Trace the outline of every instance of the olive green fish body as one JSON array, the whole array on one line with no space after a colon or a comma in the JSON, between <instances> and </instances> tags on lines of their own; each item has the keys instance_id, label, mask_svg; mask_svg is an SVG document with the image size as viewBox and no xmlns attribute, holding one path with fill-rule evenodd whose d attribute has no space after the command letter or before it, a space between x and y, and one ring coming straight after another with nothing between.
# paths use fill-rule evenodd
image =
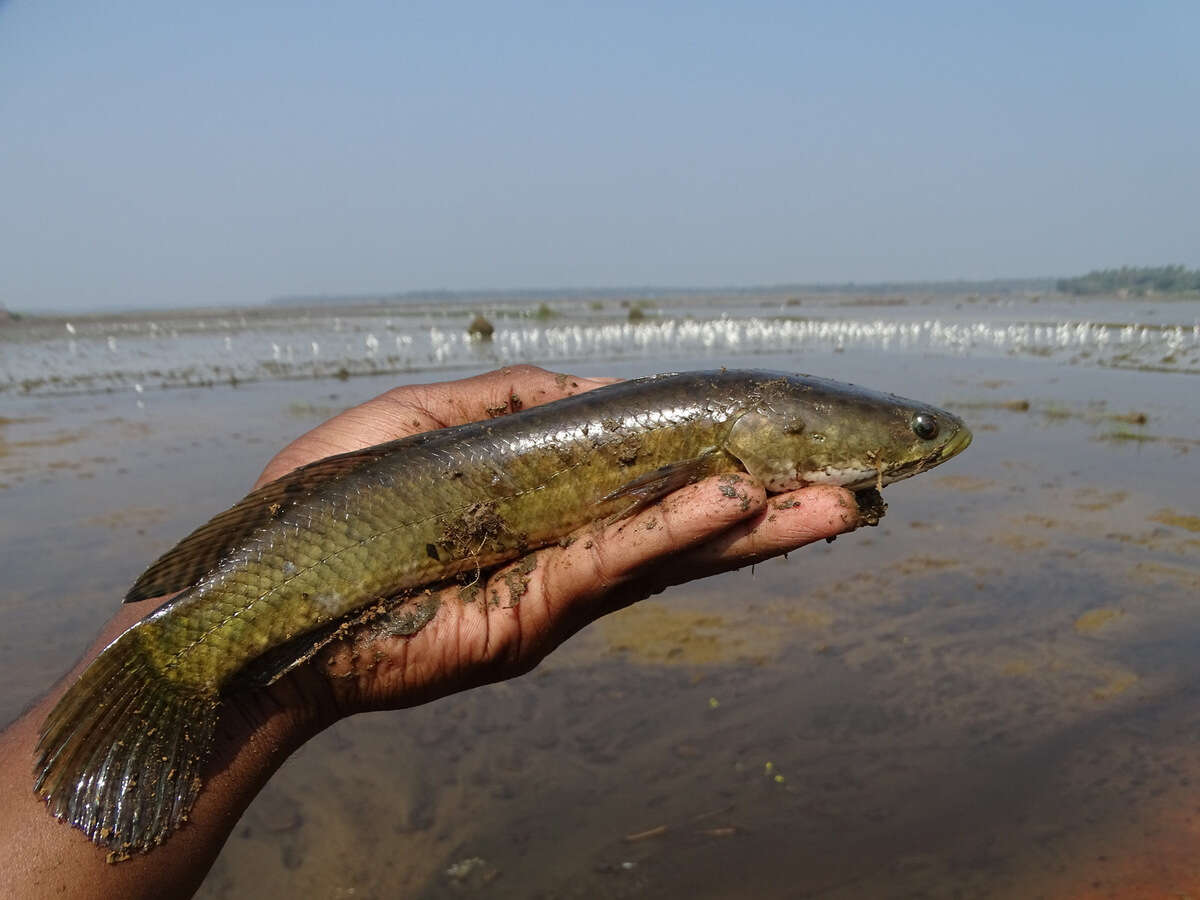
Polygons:
<instances>
[{"instance_id":1,"label":"olive green fish body","mask_svg":"<svg viewBox=\"0 0 1200 900\"><path fill-rule=\"evenodd\" d=\"M739 407L689 398L683 390L653 392L654 406L630 407L590 393L544 408L396 442L392 452L381 461L321 488L246 541L201 582L136 626L169 676L207 690L219 690L251 660L271 648L335 620L372 602L473 569L494 567L630 504L624 496L604 499L635 479L670 463L698 459L696 475L742 469L737 460L718 450Z\"/></svg>"},{"instance_id":2,"label":"olive green fish body","mask_svg":"<svg viewBox=\"0 0 1200 900\"><path fill-rule=\"evenodd\" d=\"M118 852L147 849L165 838L184 819L199 788L199 767L207 753L219 695L256 660L378 601L473 570L490 569L579 529L645 504L688 481L723 472L748 472L776 492L812 483L879 486L936 465L966 447L971 435L956 417L925 405L824 380L766 372L724 371L661 376L624 382L496 419L415 436L312 464L260 490L189 537L148 570L130 592L131 599L180 589L184 592L130 629L101 654L46 719L38 751L37 786L54 812Z\"/></svg>"}]
</instances>

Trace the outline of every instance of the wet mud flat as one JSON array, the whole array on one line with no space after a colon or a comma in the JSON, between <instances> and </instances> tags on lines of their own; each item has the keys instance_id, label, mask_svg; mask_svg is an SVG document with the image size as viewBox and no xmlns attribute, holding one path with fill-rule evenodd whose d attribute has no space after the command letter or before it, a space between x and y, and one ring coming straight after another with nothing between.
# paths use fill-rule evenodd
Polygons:
<instances>
[{"instance_id":1,"label":"wet mud flat","mask_svg":"<svg viewBox=\"0 0 1200 900\"><path fill-rule=\"evenodd\" d=\"M1090 897L1163 896L1200 890L1200 751L1200 616L1199 411L1195 376L1067 364L1054 358L984 358L850 348L798 358L768 355L725 362L809 371L925 399L962 413L977 433L971 450L940 470L884 490L890 509L879 525L744 571L680 588L607 619L576 637L527 677L414 709L347 720L318 737L286 764L245 815L202 889L201 896L636 897ZM0 606L10 626L0 640L0 717L13 716L73 660L143 566L196 523L234 500L287 440L336 411L415 375L76 397L8 397L0 405L0 564L6 575ZM580 374L644 374L647 363L591 360Z\"/></svg>"},{"instance_id":2,"label":"wet mud flat","mask_svg":"<svg viewBox=\"0 0 1200 900\"><path fill-rule=\"evenodd\" d=\"M244 385L252 383L386 375L402 378L533 361L567 366L582 360L641 361L641 367L680 368L725 365L730 359L783 354L822 355L832 350L1040 358L1075 365L1200 374L1200 300L1160 298L1133 303L1115 298L1046 296L1013 290L981 295L944 291L868 295L762 292L629 298L582 303L567 297L540 301L515 298L485 303L457 299L435 304L378 304L195 310L156 313L30 318L0 326L0 398Z\"/></svg>"}]
</instances>

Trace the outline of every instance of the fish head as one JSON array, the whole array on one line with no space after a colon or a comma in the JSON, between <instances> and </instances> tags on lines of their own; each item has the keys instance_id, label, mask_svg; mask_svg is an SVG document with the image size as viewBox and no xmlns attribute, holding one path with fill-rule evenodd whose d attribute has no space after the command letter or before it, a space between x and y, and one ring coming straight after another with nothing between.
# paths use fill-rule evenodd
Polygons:
<instances>
[{"instance_id":1,"label":"fish head","mask_svg":"<svg viewBox=\"0 0 1200 900\"><path fill-rule=\"evenodd\" d=\"M773 493L813 484L833 484L855 489L884 485L928 470L957 455L971 443L972 433L960 418L937 407L896 396L810 376L776 375L762 380L748 407L735 418L723 448L737 459Z\"/></svg>"}]
</instances>

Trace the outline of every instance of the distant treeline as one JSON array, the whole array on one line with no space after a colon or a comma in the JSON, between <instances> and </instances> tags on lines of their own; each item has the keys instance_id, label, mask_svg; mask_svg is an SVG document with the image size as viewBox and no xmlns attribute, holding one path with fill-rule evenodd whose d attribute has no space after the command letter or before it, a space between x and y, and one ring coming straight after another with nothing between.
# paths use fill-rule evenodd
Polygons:
<instances>
[{"instance_id":1,"label":"distant treeline","mask_svg":"<svg viewBox=\"0 0 1200 900\"><path fill-rule=\"evenodd\" d=\"M1078 295L1113 294L1123 291L1136 296L1145 296L1151 294L1171 294L1200 292L1200 270L1190 270L1181 265L1169 265L1158 267L1122 267L1118 269L1095 270L1081 277L1058 280L1056 287L1061 292Z\"/></svg>"}]
</instances>

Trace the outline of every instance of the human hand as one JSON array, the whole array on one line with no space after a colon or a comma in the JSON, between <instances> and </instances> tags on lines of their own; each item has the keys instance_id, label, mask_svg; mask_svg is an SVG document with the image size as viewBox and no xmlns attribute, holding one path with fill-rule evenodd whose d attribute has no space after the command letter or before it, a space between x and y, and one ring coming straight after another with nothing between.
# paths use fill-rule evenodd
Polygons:
<instances>
[{"instance_id":1,"label":"human hand","mask_svg":"<svg viewBox=\"0 0 1200 900\"><path fill-rule=\"evenodd\" d=\"M541 549L484 577L469 589L470 602L459 587L441 589L435 616L416 634L390 637L378 623L365 624L325 648L308 667L325 683L304 702L324 704L321 724L363 710L412 706L456 691L525 673L574 632L603 615L683 582L745 566L851 529L858 524L857 506L847 490L829 486L808 487L768 501L761 484L743 475L735 488L715 477L687 486L638 514L605 527L589 526L574 541ZM259 486L313 460L424 431L482 419L505 411L549 402L612 382L557 374L521 365L458 381L397 388L339 415L293 442L268 464Z\"/></svg>"}]
</instances>

